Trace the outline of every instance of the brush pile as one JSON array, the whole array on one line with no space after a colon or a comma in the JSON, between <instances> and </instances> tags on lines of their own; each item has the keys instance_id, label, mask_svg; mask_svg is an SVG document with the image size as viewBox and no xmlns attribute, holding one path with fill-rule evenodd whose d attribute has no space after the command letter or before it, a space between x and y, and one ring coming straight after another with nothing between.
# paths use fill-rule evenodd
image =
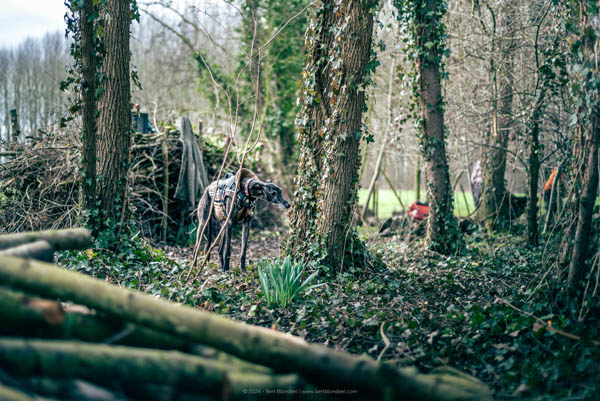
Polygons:
<instances>
[{"instance_id":1,"label":"brush pile","mask_svg":"<svg viewBox=\"0 0 600 401\"><path fill-rule=\"evenodd\" d=\"M196 400L298 399L298 395L311 399L492 400L488 388L472 377L450 368L423 375L412 368L397 368L391 363L380 363L366 356L358 357L316 344L309 344L301 338L269 329L237 322L215 314L165 301L143 293L116 286L89 276L36 260L34 255L28 259L0 255L0 400L40 400L115 401L142 400L147 401ZM53 249L84 248L92 241L86 229L70 230L0 236L0 246L7 246L6 251L38 241L47 243Z\"/></svg>"},{"instance_id":2,"label":"brush pile","mask_svg":"<svg viewBox=\"0 0 600 401\"><path fill-rule=\"evenodd\" d=\"M59 132L36 138L26 145L14 145L4 163L0 163L0 232L35 231L70 227L76 224L81 215L79 162L80 158L80 141L75 133ZM161 240L170 243L187 243L189 233L193 228L193 208L175 196L181 165L183 147L179 131L171 128L166 135L167 175L165 180L165 166L163 154L163 133L145 134L139 132L134 135L131 156L129 205L131 206L132 219L143 237L155 241ZM223 149L206 140L202 147L204 160L209 180L214 179L222 162ZM279 215L263 204L258 204L257 223L262 227L280 224ZM225 172L232 172L235 168L234 157L230 156L225 165ZM168 185L168 201L164 203L165 185ZM261 169L259 165L255 170L262 176ZM167 228L162 227L165 218Z\"/></svg>"}]
</instances>

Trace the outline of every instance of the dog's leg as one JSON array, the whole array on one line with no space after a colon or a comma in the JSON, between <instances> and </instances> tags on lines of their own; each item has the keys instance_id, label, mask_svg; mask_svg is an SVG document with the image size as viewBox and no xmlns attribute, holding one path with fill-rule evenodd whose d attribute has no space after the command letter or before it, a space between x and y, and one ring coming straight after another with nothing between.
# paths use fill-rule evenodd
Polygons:
<instances>
[{"instance_id":1,"label":"dog's leg","mask_svg":"<svg viewBox=\"0 0 600 401\"><path fill-rule=\"evenodd\" d=\"M206 237L207 241L205 247L204 252L207 262L211 261L210 260L210 253L208 253L208 249L209 250L212 243L212 225L210 220L206 220L207 222L207 226L205 230Z\"/></svg>"},{"instance_id":2,"label":"dog's leg","mask_svg":"<svg viewBox=\"0 0 600 401\"><path fill-rule=\"evenodd\" d=\"M243 223L242 230L242 240L240 260L240 266L242 271L245 271L246 263L246 253L250 227L250 219L246 219Z\"/></svg>"},{"instance_id":3,"label":"dog's leg","mask_svg":"<svg viewBox=\"0 0 600 401\"><path fill-rule=\"evenodd\" d=\"M225 228L225 233L224 241L225 239L224 260L224 271L228 271L229 270L230 262L231 242L232 228L232 224L231 222L227 222L227 224Z\"/></svg>"},{"instance_id":4,"label":"dog's leg","mask_svg":"<svg viewBox=\"0 0 600 401\"><path fill-rule=\"evenodd\" d=\"M224 232L219 241L218 251L219 259L220 266L222 270L226 270L224 268L224 253L223 255L224 250L225 238L225 234ZM220 231L222 227L222 222L221 224L221 228L218 230Z\"/></svg>"}]
</instances>

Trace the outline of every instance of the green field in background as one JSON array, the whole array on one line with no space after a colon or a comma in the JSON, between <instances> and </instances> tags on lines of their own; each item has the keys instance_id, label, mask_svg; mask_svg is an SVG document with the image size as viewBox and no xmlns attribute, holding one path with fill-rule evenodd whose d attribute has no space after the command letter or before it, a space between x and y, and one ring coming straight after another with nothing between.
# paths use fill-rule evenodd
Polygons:
<instances>
[{"instance_id":1,"label":"green field in background","mask_svg":"<svg viewBox=\"0 0 600 401\"><path fill-rule=\"evenodd\" d=\"M402 207L393 193L391 189L385 189L383 190L379 190L378 209L378 216L380 219L390 217L394 211L401 211ZM454 211L457 216L466 216L474 211L474 203L472 195L470 192L464 193L460 191L454 193ZM414 190L402 190L398 192L405 207L406 207L416 200ZM359 191L359 205L363 206L366 198L367 192L366 188ZM421 201L425 201L425 191L421 191Z\"/></svg>"}]
</instances>

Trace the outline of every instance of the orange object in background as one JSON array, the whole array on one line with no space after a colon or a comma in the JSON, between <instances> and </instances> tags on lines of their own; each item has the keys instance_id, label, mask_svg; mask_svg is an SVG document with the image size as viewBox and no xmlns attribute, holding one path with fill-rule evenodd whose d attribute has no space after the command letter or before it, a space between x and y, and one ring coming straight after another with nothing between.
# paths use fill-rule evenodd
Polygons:
<instances>
[{"instance_id":1,"label":"orange object in background","mask_svg":"<svg viewBox=\"0 0 600 401\"><path fill-rule=\"evenodd\" d=\"M550 176L549 177L544 186L544 191L550 191L553 185L557 173L557 169L555 166L551 172Z\"/></svg>"},{"instance_id":2,"label":"orange object in background","mask_svg":"<svg viewBox=\"0 0 600 401\"><path fill-rule=\"evenodd\" d=\"M413 219L418 220L422 220L426 218L429 214L429 208L428 204L419 202L415 202L410 205L408 209L408 213Z\"/></svg>"}]
</instances>

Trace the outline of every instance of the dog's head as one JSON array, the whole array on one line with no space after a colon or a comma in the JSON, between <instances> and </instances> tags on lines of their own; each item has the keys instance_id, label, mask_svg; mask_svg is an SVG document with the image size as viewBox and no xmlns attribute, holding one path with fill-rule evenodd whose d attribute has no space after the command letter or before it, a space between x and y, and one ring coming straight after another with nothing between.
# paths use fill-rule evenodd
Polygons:
<instances>
[{"instance_id":1,"label":"dog's head","mask_svg":"<svg viewBox=\"0 0 600 401\"><path fill-rule=\"evenodd\" d=\"M281 189L276 185L270 182L254 182L250 189L250 193L252 197L264 199L266 201L278 205L283 208L287 209L291 206L289 202L283 197Z\"/></svg>"}]
</instances>

